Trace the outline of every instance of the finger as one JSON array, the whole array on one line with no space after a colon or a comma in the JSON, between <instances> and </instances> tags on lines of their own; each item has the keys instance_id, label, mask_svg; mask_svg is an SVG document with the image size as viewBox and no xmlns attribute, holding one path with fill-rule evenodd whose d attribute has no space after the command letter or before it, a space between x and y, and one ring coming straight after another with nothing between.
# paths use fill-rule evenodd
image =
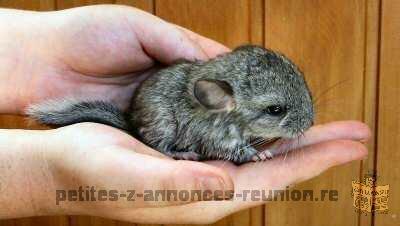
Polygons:
<instances>
[{"instance_id":1,"label":"finger","mask_svg":"<svg viewBox=\"0 0 400 226\"><path fill-rule=\"evenodd\" d=\"M283 139L279 140L271 146L266 145L260 148L261 150L268 149L271 153L275 155L286 152L290 150L294 150L305 146L314 144L326 141L341 139L353 140L358 141L364 141L368 140L371 135L369 127L365 124L361 122L357 121L336 121L338 122L333 122L314 126L309 129L304 135L297 138L289 139Z\"/></svg>"},{"instance_id":2,"label":"finger","mask_svg":"<svg viewBox=\"0 0 400 226\"><path fill-rule=\"evenodd\" d=\"M176 26L161 19L148 13L136 10L136 15L132 14L133 15L127 19L131 21L133 29L143 48L147 54L159 61L168 64L170 64L180 59L194 60L197 59L204 60L209 59L207 55L199 44L193 40L184 32Z\"/></svg>"},{"instance_id":3,"label":"finger","mask_svg":"<svg viewBox=\"0 0 400 226\"><path fill-rule=\"evenodd\" d=\"M308 179L319 174L329 168L333 166L360 159L366 156L367 151L363 145L357 142L344 140L338 141L330 141L318 144L308 147L304 150L304 158L299 159L289 156L283 163L283 157L275 159L271 161L246 164L238 168L229 163L218 161L208 162L227 171L233 179L235 186L235 194L245 190L283 189L288 185ZM182 222L190 224L210 224L226 216L235 212L261 204L262 200L244 202L242 198L238 198L231 201L220 201L198 202L180 206L171 206L167 208L158 209L156 212L145 209L137 209L132 211L128 211L123 215L128 222L135 215L135 221L143 223L154 223L154 219L167 223L171 223ZM202 214L195 218L192 216L200 211Z\"/></svg>"},{"instance_id":4,"label":"finger","mask_svg":"<svg viewBox=\"0 0 400 226\"><path fill-rule=\"evenodd\" d=\"M242 188L260 188L265 187L273 189L285 188L288 185L294 184L309 179L318 175L329 168L334 166L343 164L364 158L368 154L366 147L362 144L358 142L347 140L337 140L333 141L328 141L308 146L290 153L286 156L280 156L270 161L243 165L234 179L235 183L239 183L238 187ZM256 180L248 178L257 178Z\"/></svg>"},{"instance_id":5,"label":"finger","mask_svg":"<svg viewBox=\"0 0 400 226\"><path fill-rule=\"evenodd\" d=\"M131 150L118 147L112 149L113 154L102 160L93 162L93 166L95 175L103 175L96 184L108 187L117 187L122 190L130 190L134 189L136 193L147 194L147 196L141 197L137 197L134 203L135 207L147 207L179 205L196 201L202 200L203 196L198 195L205 191L224 191L233 189L233 184L229 176L223 170L199 162L179 161L157 158L143 154L135 153ZM129 202L124 204L129 206ZM158 199L155 198L158 193Z\"/></svg>"},{"instance_id":6,"label":"finger","mask_svg":"<svg viewBox=\"0 0 400 226\"><path fill-rule=\"evenodd\" d=\"M310 179L320 174L330 168L339 165L364 158L367 154L367 149L361 143L348 140L337 140L335 141L329 141L309 146L301 150L301 155L299 156L299 150L291 153L286 156L281 156L270 161L251 163L240 166L239 169L226 164L219 165L229 173L235 184L235 194L241 194L241 196L235 196L232 202L219 203L213 202L212 205L219 209L214 210L215 213L221 213L216 218L221 218L224 209L229 213L236 212L240 210L256 206L264 202L262 199L252 200L249 196L245 199L243 194L247 191L256 190L260 191L265 190L279 190L284 189L288 186ZM203 203L193 203L192 206L208 205ZM218 166L218 162L213 164Z\"/></svg>"},{"instance_id":7,"label":"finger","mask_svg":"<svg viewBox=\"0 0 400 226\"><path fill-rule=\"evenodd\" d=\"M199 44L204 51L208 56L209 58L213 58L221 54L232 51L229 48L213 40L200 35L194 32L183 27L181 27L177 25L174 26L176 26L185 33L187 34L190 39Z\"/></svg>"}]
</instances>

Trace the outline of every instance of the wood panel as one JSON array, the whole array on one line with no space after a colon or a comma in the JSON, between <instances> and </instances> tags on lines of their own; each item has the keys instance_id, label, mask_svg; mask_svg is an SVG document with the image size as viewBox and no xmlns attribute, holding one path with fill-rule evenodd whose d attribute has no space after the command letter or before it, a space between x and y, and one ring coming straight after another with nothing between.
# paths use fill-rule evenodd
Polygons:
<instances>
[{"instance_id":1,"label":"wood panel","mask_svg":"<svg viewBox=\"0 0 400 226\"><path fill-rule=\"evenodd\" d=\"M377 150L376 145L377 138L376 140L377 129L376 125L377 117L377 84L378 80L379 42L379 35L380 23L379 19L380 11L380 0L372 0L366 1L365 20L365 47L364 68L365 66L364 75L364 117L363 121L368 124L373 132L373 135L367 145L369 151L367 160L362 161L362 169L360 172L360 181L364 175L364 174L376 171L376 164L375 166ZM359 225L371 225L373 220L371 214L359 214Z\"/></svg>"},{"instance_id":2,"label":"wood panel","mask_svg":"<svg viewBox=\"0 0 400 226\"><path fill-rule=\"evenodd\" d=\"M114 2L114 0L56 0L57 2L57 9L63 9L75 7L80 6L90 5L97 4L113 4Z\"/></svg>"},{"instance_id":3,"label":"wood panel","mask_svg":"<svg viewBox=\"0 0 400 226\"><path fill-rule=\"evenodd\" d=\"M154 1L156 0L116 0L115 3L117 4L121 4L126 5L133 6L140 9L145 10L145 11L153 13L154 11Z\"/></svg>"},{"instance_id":4,"label":"wood panel","mask_svg":"<svg viewBox=\"0 0 400 226\"><path fill-rule=\"evenodd\" d=\"M65 9L75 7L90 5L99 4L118 4L132 6L149 12L153 12L154 2L154 0L55 0L57 3L57 9Z\"/></svg>"},{"instance_id":5,"label":"wood panel","mask_svg":"<svg viewBox=\"0 0 400 226\"><path fill-rule=\"evenodd\" d=\"M279 51L283 53L297 63L305 74L315 98L317 123L338 120L354 119L363 120L365 29L365 13L366 8L365 1L349 1L345 0L331 1L315 0L311 1L307 0L268 0L265 7L266 39L266 46ZM353 210L350 192L352 180L358 179L360 171L360 163L356 162L345 166L334 168L312 180L295 187L299 189L311 189L317 193L323 189L333 189L338 190L339 198L337 202L328 201L278 202L267 204L266 213L266 225L311 225L358 225L358 214Z\"/></svg>"},{"instance_id":6,"label":"wood panel","mask_svg":"<svg viewBox=\"0 0 400 226\"><path fill-rule=\"evenodd\" d=\"M55 0L38 0L34 1L24 0L0 0L0 7L14 8L19 9L31 10L42 11L54 10L55 8Z\"/></svg>"},{"instance_id":7,"label":"wood panel","mask_svg":"<svg viewBox=\"0 0 400 226\"><path fill-rule=\"evenodd\" d=\"M400 147L400 59L400 1L396 0L387 0L382 1L381 22L381 37L380 60L379 92L378 131L378 141L377 146L378 150L377 161L377 172L378 176L377 185L390 184L389 203L389 214L379 214L375 215L375 225L380 226L386 226L399 225L400 217L400 195L399 191L400 185Z\"/></svg>"},{"instance_id":8,"label":"wood panel","mask_svg":"<svg viewBox=\"0 0 400 226\"><path fill-rule=\"evenodd\" d=\"M201 34L225 44L230 47L234 47L241 44L251 42L251 24L250 1L248 0L221 0L217 1L211 0L180 0L178 5L175 0L160 0L156 2L156 15L167 20L180 25Z\"/></svg>"}]
</instances>

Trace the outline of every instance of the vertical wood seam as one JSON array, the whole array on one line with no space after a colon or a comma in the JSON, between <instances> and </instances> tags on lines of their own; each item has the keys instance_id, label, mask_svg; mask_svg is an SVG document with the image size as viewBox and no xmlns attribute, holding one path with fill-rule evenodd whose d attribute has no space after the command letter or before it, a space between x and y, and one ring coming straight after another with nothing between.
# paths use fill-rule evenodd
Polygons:
<instances>
[{"instance_id":1,"label":"vertical wood seam","mask_svg":"<svg viewBox=\"0 0 400 226\"><path fill-rule=\"evenodd\" d=\"M364 72L363 79L364 77L363 90L363 121L370 123L372 127L373 139L369 147L373 155L369 157L372 158L372 162L361 161L360 166L360 172L359 179L362 180L364 171L372 168L375 172L377 171L378 135L378 122L379 102L378 104L379 96L379 83L380 65L381 23L381 0L377 0L377 5L366 0L364 3L365 7L364 14L365 12L364 43L364 60L363 64ZM371 106L368 106L367 101L371 101L371 95L374 96L375 105ZM362 214L358 213L358 226L361 226L362 222ZM369 218L371 226L374 225L374 216L372 213ZM371 34L370 30L373 26L376 30L376 34ZM372 107L371 112L369 116L367 107ZM375 68L369 66L370 62L374 64ZM373 44L370 44L369 39L373 39ZM373 7L371 8L369 3L373 4ZM369 92L374 92L369 95L366 94ZM367 86L372 82L374 85ZM373 79L374 81L368 81L369 79ZM376 17L370 15L374 15L376 13ZM372 88L374 90L368 90ZM372 9L373 12L369 11Z\"/></svg>"},{"instance_id":2,"label":"vertical wood seam","mask_svg":"<svg viewBox=\"0 0 400 226\"><path fill-rule=\"evenodd\" d=\"M380 95L380 90L381 68L381 59L382 51L381 47L382 43L382 28L383 2L382 0L378 0L378 30L377 57L377 72L376 93L376 97L375 118L375 127L374 136L375 142L374 155L373 170L378 174L377 170L379 169L377 167L378 163L378 149L379 139L378 133L380 125L379 124L379 117ZM371 226L375 226L375 214L371 212ZM376 181L374 181L374 186L376 185Z\"/></svg>"},{"instance_id":3,"label":"vertical wood seam","mask_svg":"<svg viewBox=\"0 0 400 226\"><path fill-rule=\"evenodd\" d=\"M362 100L363 100L362 114L362 118L363 122L365 122L367 117L366 116L366 103L365 105L366 99L367 73L367 58L368 44L367 40L368 36L368 8L368 0L365 0L364 3L364 47L363 72L363 96ZM360 161L359 176L359 180L361 181L364 169L363 164L363 160ZM361 226L361 213L357 213L357 226ZM357 202L360 203L360 202L361 201Z\"/></svg>"},{"instance_id":4,"label":"vertical wood seam","mask_svg":"<svg viewBox=\"0 0 400 226\"><path fill-rule=\"evenodd\" d=\"M261 42L264 48L265 47L266 47L266 27L266 1L268 0L263 0L261 1L262 13L261 15L262 19L261 31L262 33ZM262 213L262 217L261 221L263 226L266 226L266 212L267 210L266 203L264 203L261 208Z\"/></svg>"},{"instance_id":5,"label":"vertical wood seam","mask_svg":"<svg viewBox=\"0 0 400 226\"><path fill-rule=\"evenodd\" d=\"M264 0L262 1L263 13L263 18L262 37L262 42L264 47L266 47L267 43L266 38L267 40L267 33L266 35L267 30L266 26L267 22L266 20L267 16L267 1L269 0ZM263 207L263 217L262 221L264 226L267 226L267 211L268 209L267 204L264 204Z\"/></svg>"},{"instance_id":6,"label":"vertical wood seam","mask_svg":"<svg viewBox=\"0 0 400 226\"><path fill-rule=\"evenodd\" d=\"M363 76L364 79L363 84L363 115L362 113L363 120L365 123L367 117L366 114L367 110L366 109L366 104L365 104L367 96L366 94L367 78L367 70L368 44L367 40L368 36L368 24L369 26L368 19L368 5L367 0L365 0L364 3L364 56L363 69L364 67ZM359 176L359 180L361 181L364 169L363 165L363 161L361 161L360 165ZM357 216L358 221L357 224L359 226L361 225L361 213L358 213Z\"/></svg>"}]
</instances>

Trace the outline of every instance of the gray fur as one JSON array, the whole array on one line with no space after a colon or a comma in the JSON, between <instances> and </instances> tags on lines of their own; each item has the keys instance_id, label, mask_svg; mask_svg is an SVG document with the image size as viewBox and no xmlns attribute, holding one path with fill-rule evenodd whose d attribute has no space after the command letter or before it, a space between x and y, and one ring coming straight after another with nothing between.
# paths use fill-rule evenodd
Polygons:
<instances>
[{"instance_id":1,"label":"gray fur","mask_svg":"<svg viewBox=\"0 0 400 226\"><path fill-rule=\"evenodd\" d=\"M127 120L124 112L111 104L103 101L95 100L91 100L81 101L83 100L68 99L52 100L39 104L30 106L27 110L26 113L33 119L44 124L54 126L64 126L81 122L95 122L105 124L124 130L130 130L131 128Z\"/></svg>"},{"instance_id":2,"label":"gray fur","mask_svg":"<svg viewBox=\"0 0 400 226\"><path fill-rule=\"evenodd\" d=\"M134 97L130 108L126 116L110 104L102 102L85 103L85 107L80 103L73 103L68 107L57 111L47 110L31 111L29 115L45 124L62 125L85 121L94 121L116 126L129 131L150 146L159 151L173 157L191 156L195 159L221 159L241 163L251 161L258 152L249 144L253 138L271 138L282 137L289 138L298 136L312 125L314 116L311 95L303 76L294 64L282 55L260 47L247 45L237 48L231 53L226 54L206 62L183 62L159 71L141 84ZM232 105L215 110L210 109L194 95L196 84L199 80L218 81L229 85L232 92L217 92L223 94L224 101L216 102L218 107L226 102ZM281 116L272 116L264 111L270 105L279 105L286 106L288 112Z\"/></svg>"}]
</instances>

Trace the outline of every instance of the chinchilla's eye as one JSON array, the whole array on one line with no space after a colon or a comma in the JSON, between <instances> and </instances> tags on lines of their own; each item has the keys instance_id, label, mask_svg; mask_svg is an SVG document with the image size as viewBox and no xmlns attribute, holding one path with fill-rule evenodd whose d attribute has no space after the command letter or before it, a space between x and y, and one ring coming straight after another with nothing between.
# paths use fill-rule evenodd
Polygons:
<instances>
[{"instance_id":1,"label":"chinchilla's eye","mask_svg":"<svg viewBox=\"0 0 400 226\"><path fill-rule=\"evenodd\" d=\"M280 116L286 113L286 108L285 106L277 105L272 105L268 106L265 110L266 113L273 116Z\"/></svg>"}]
</instances>

